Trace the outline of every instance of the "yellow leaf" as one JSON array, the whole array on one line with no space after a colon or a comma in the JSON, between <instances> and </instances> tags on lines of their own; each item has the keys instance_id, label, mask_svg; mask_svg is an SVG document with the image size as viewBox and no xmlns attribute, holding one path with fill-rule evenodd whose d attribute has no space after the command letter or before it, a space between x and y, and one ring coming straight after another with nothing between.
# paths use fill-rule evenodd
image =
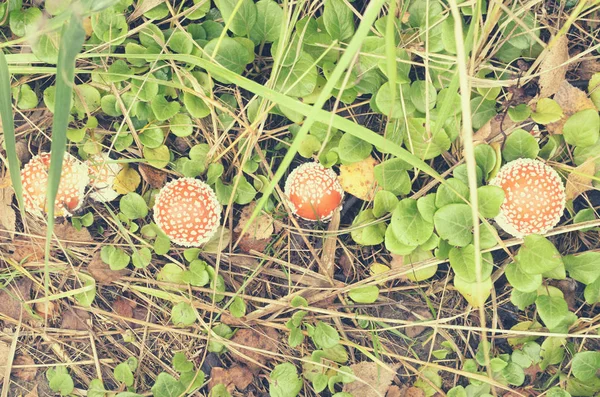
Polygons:
<instances>
[{"instance_id":1,"label":"yellow leaf","mask_svg":"<svg viewBox=\"0 0 600 397\"><path fill-rule=\"evenodd\" d=\"M368 201L373 200L376 190L376 183L374 173L374 167L379 163L371 156L361 161L348 165L341 165L340 170L339 181L344 191L355 196L360 199Z\"/></svg>"},{"instance_id":2,"label":"yellow leaf","mask_svg":"<svg viewBox=\"0 0 600 397\"><path fill-rule=\"evenodd\" d=\"M371 277L372 276L376 276L374 277L378 280L382 278L384 277L376 277L381 274L385 273L391 269L387 266L383 264L377 263L372 263L369 269ZM380 285L384 284L383 282L379 282Z\"/></svg>"},{"instance_id":3,"label":"yellow leaf","mask_svg":"<svg viewBox=\"0 0 600 397\"><path fill-rule=\"evenodd\" d=\"M571 200L575 198L579 195L585 192L593 189L592 181L595 171L595 162L592 158L572 170L568 177L566 187L566 199Z\"/></svg>"},{"instance_id":4,"label":"yellow leaf","mask_svg":"<svg viewBox=\"0 0 600 397\"><path fill-rule=\"evenodd\" d=\"M122 195L135 191L139 186L141 182L141 177L137 171L127 165L125 165L122 170L118 173L113 187L116 192Z\"/></svg>"}]
</instances>

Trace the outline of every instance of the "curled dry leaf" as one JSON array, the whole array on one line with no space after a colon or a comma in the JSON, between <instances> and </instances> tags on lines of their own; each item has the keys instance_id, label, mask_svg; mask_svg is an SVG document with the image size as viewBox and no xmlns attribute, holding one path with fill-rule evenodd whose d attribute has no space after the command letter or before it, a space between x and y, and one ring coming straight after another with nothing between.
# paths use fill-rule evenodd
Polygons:
<instances>
[{"instance_id":1,"label":"curled dry leaf","mask_svg":"<svg viewBox=\"0 0 600 397\"><path fill-rule=\"evenodd\" d=\"M600 72L600 62L596 59L586 59L580 63L576 70L577 75L583 80L590 80L594 74Z\"/></svg>"},{"instance_id":2,"label":"curled dry leaf","mask_svg":"<svg viewBox=\"0 0 600 397\"><path fill-rule=\"evenodd\" d=\"M540 89L539 98L547 98L555 94L564 81L567 73L569 56L568 47L569 42L567 37L564 35L556 39L553 46L542 53L543 58L540 64L539 70L540 76L538 85Z\"/></svg>"},{"instance_id":3,"label":"curled dry leaf","mask_svg":"<svg viewBox=\"0 0 600 397\"><path fill-rule=\"evenodd\" d=\"M113 311L117 314L122 317L129 318L133 318L133 309L137 306L135 302L125 298L119 297L113 303Z\"/></svg>"},{"instance_id":4,"label":"curled dry leaf","mask_svg":"<svg viewBox=\"0 0 600 397\"><path fill-rule=\"evenodd\" d=\"M25 353L21 353L16 356L13 362L13 366L24 366L21 368L13 368L11 374L20 379L28 382L32 381L36 378L37 372L37 368L34 366L35 362L29 354Z\"/></svg>"},{"instance_id":5,"label":"curled dry leaf","mask_svg":"<svg viewBox=\"0 0 600 397\"><path fill-rule=\"evenodd\" d=\"M258 372L261 365L264 365L272 359L274 355L262 352L256 350L262 350L267 352L276 353L279 341L279 334L275 329L258 326L250 329L239 329L231 340L233 342L242 346L246 346L254 350L245 349L235 346L236 352L232 351L238 361L245 364L254 372Z\"/></svg>"},{"instance_id":6,"label":"curled dry leaf","mask_svg":"<svg viewBox=\"0 0 600 397\"><path fill-rule=\"evenodd\" d=\"M13 239L16 228L16 215L15 211L12 206L12 203L14 195L14 191L12 187L8 186L0 189L0 237L4 236L6 238L7 236L11 240Z\"/></svg>"},{"instance_id":7,"label":"curled dry leaf","mask_svg":"<svg viewBox=\"0 0 600 397\"><path fill-rule=\"evenodd\" d=\"M47 317L51 319L55 318L58 314L58 308L57 304L52 301L46 302L39 302L34 305L34 309L37 314L42 317Z\"/></svg>"},{"instance_id":8,"label":"curled dry leaf","mask_svg":"<svg viewBox=\"0 0 600 397\"><path fill-rule=\"evenodd\" d=\"M567 178L566 189L566 199L571 200L575 198L579 195L594 188L593 185L592 178L595 173L595 163L593 159L588 159L587 161L572 170Z\"/></svg>"},{"instance_id":9,"label":"curled dry leaf","mask_svg":"<svg viewBox=\"0 0 600 397\"><path fill-rule=\"evenodd\" d=\"M264 250L271 240L271 236L274 232L273 219L267 214L261 213L248 228L246 233L241 237L239 244L240 249L245 252L250 252L251 250L264 251ZM256 206L256 202L253 202L243 208L240 214L238 223L234 229L234 232L238 237L248 222Z\"/></svg>"},{"instance_id":10,"label":"curled dry leaf","mask_svg":"<svg viewBox=\"0 0 600 397\"><path fill-rule=\"evenodd\" d=\"M492 118L485 124L472 136L475 143L488 143L494 141L503 139L502 131L503 132L508 135L517 128L517 123L513 122L509 115L499 114Z\"/></svg>"},{"instance_id":11,"label":"curled dry leaf","mask_svg":"<svg viewBox=\"0 0 600 397\"><path fill-rule=\"evenodd\" d=\"M91 315L87 312L82 310L74 309L66 310L63 313L60 326L61 329L78 330L88 330L87 321L91 319Z\"/></svg>"},{"instance_id":12,"label":"curled dry leaf","mask_svg":"<svg viewBox=\"0 0 600 397\"><path fill-rule=\"evenodd\" d=\"M246 389L253 381L253 373L244 365L235 365L228 369L217 367L213 367L210 374L210 380L208 385L209 391L218 384L223 384L230 393L235 389L241 391Z\"/></svg>"},{"instance_id":13,"label":"curled dry leaf","mask_svg":"<svg viewBox=\"0 0 600 397\"><path fill-rule=\"evenodd\" d=\"M377 189L374 171L374 167L379 163L370 155L369 157L361 161L347 165L341 165L338 179L344 191L355 196L360 199L367 201L373 200Z\"/></svg>"},{"instance_id":14,"label":"curled dry leaf","mask_svg":"<svg viewBox=\"0 0 600 397\"><path fill-rule=\"evenodd\" d=\"M358 378L356 381L344 385L343 391L351 394L354 396L379 396L384 397L394 378L399 365L392 366L391 369L382 367L374 362L360 362L350 366L354 374Z\"/></svg>"},{"instance_id":15,"label":"curled dry leaf","mask_svg":"<svg viewBox=\"0 0 600 397\"><path fill-rule=\"evenodd\" d=\"M30 318L26 311L22 310L22 302L30 299L32 285L32 281L27 278L19 278L18 280L10 283L0 291L0 313L8 317L18 320L22 312L23 318Z\"/></svg>"},{"instance_id":16,"label":"curled dry leaf","mask_svg":"<svg viewBox=\"0 0 600 397\"><path fill-rule=\"evenodd\" d=\"M8 364L10 359L9 354L10 356L10 345L0 340L0 382L1 384L5 373L4 369Z\"/></svg>"},{"instance_id":17,"label":"curled dry leaf","mask_svg":"<svg viewBox=\"0 0 600 397\"><path fill-rule=\"evenodd\" d=\"M129 274L129 270L125 268L117 271L110 269L110 266L102 261L100 257L100 253L96 252L88 265L87 270L90 274L98 283L103 284L109 284L113 282L117 281Z\"/></svg>"},{"instance_id":18,"label":"curled dry leaf","mask_svg":"<svg viewBox=\"0 0 600 397\"><path fill-rule=\"evenodd\" d=\"M166 182L167 177L167 173L164 171L150 166L146 164L140 163L138 167L139 171L143 180L147 183L153 188L160 188L164 186Z\"/></svg>"},{"instance_id":19,"label":"curled dry leaf","mask_svg":"<svg viewBox=\"0 0 600 397\"><path fill-rule=\"evenodd\" d=\"M553 98L563 111L563 117L559 120L546 126L549 132L553 134L562 134L564 125L568 118L572 115L580 111L587 109L596 109L595 105L585 92L573 86L564 80Z\"/></svg>"}]
</instances>

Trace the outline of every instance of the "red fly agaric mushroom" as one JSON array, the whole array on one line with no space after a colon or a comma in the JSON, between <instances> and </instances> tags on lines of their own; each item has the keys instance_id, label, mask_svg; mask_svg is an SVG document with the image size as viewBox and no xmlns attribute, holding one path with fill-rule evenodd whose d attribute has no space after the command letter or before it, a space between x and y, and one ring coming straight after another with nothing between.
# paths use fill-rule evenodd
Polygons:
<instances>
[{"instance_id":1,"label":"red fly agaric mushroom","mask_svg":"<svg viewBox=\"0 0 600 397\"><path fill-rule=\"evenodd\" d=\"M302 164L291 172L286 181L284 191L292 210L294 214L304 219L314 221L318 220L325 221L331 217L335 209L341 206L344 194L343 189L337 178L336 173L332 170L324 167L318 163L315 162Z\"/></svg>"},{"instance_id":2,"label":"red fly agaric mushroom","mask_svg":"<svg viewBox=\"0 0 600 397\"><path fill-rule=\"evenodd\" d=\"M83 202L85 188L89 184L88 170L87 166L69 153L65 153L63 160L62 172L55 203L55 217L66 216L71 216L73 212L80 208ZM46 194L48 179L48 173L50 165L50 153L41 153L30 160L21 171L21 176L23 188L25 209L30 212L41 217L47 211L46 204Z\"/></svg>"},{"instance_id":3,"label":"red fly agaric mushroom","mask_svg":"<svg viewBox=\"0 0 600 397\"><path fill-rule=\"evenodd\" d=\"M176 244L189 247L197 247L208 241L215 233L220 223L221 207L213 190L205 182L192 178L180 178L167 183L160 191L155 199L154 212L154 221L163 232Z\"/></svg>"},{"instance_id":4,"label":"red fly agaric mushroom","mask_svg":"<svg viewBox=\"0 0 600 397\"><path fill-rule=\"evenodd\" d=\"M519 238L529 234L542 234L552 229L559 221L565 208L565 189L560 177L556 171L541 161L529 159L517 159L506 164L501 168L496 176L490 181L490 185L500 186L505 192L505 200L501 206L500 213L495 219L499 226L508 233Z\"/></svg>"},{"instance_id":5,"label":"red fly agaric mushroom","mask_svg":"<svg viewBox=\"0 0 600 397\"><path fill-rule=\"evenodd\" d=\"M122 164L111 162L111 160L107 153L103 153L90 157L86 162L89 168L90 184L92 190L89 195L91 199L100 202L108 202L117 198L119 194L114 190L113 186L116 179L117 175L122 169Z\"/></svg>"}]
</instances>

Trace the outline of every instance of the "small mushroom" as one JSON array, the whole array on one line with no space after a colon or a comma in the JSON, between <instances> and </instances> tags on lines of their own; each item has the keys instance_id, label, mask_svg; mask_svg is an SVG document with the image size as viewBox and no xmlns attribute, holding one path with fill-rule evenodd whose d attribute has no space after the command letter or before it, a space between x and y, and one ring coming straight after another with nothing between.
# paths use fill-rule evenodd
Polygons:
<instances>
[{"instance_id":1,"label":"small mushroom","mask_svg":"<svg viewBox=\"0 0 600 397\"><path fill-rule=\"evenodd\" d=\"M302 164L291 172L286 181L284 191L292 210L294 214L306 220L315 221L319 220L324 221L330 219L335 209L340 207L344 196L344 192L342 187L338 180L336 173L332 170L324 167L320 163L313 162Z\"/></svg>"},{"instance_id":2,"label":"small mushroom","mask_svg":"<svg viewBox=\"0 0 600 397\"><path fill-rule=\"evenodd\" d=\"M214 234L219 226L221 214L221 207L213 190L205 182L192 178L180 178L167 183L160 191L155 198L154 213L154 221L158 226L174 243L188 247L197 247L207 242Z\"/></svg>"},{"instance_id":3,"label":"small mushroom","mask_svg":"<svg viewBox=\"0 0 600 397\"><path fill-rule=\"evenodd\" d=\"M92 190L89 195L90 198L99 202L107 202L112 201L118 197L119 193L115 191L113 187L118 173L122 170L122 164L111 162L111 159L107 153L101 153L90 157L86 162L89 170L90 184Z\"/></svg>"},{"instance_id":4,"label":"small mushroom","mask_svg":"<svg viewBox=\"0 0 600 397\"><path fill-rule=\"evenodd\" d=\"M66 216L70 216L82 206L85 189L89 182L88 171L88 166L70 154L64 153L62 172L55 203L55 217ZM51 156L50 153L41 153L30 160L21 171L21 176L23 188L25 209L29 212L35 215L40 216L47 212L46 203L46 195Z\"/></svg>"},{"instance_id":5,"label":"small mushroom","mask_svg":"<svg viewBox=\"0 0 600 397\"><path fill-rule=\"evenodd\" d=\"M543 234L552 229L559 221L565 209L565 190L561 179L557 172L542 161L529 159L518 159L505 164L494 178L490 181L490 185L500 186L505 192L505 200L501 206L500 213L495 219L499 226L505 231L515 237L521 238L530 234Z\"/></svg>"}]
</instances>

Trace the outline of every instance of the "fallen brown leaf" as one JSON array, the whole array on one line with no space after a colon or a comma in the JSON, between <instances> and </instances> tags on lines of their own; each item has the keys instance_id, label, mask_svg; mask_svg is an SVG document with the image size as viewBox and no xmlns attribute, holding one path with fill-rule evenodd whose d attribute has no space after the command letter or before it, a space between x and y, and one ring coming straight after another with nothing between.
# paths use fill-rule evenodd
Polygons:
<instances>
[{"instance_id":1,"label":"fallen brown leaf","mask_svg":"<svg viewBox=\"0 0 600 397\"><path fill-rule=\"evenodd\" d=\"M564 298L567 303L570 310L576 311L577 307L577 291L578 285L576 281L572 279L568 278L567 279L561 280L553 283L563 294Z\"/></svg>"},{"instance_id":2,"label":"fallen brown leaf","mask_svg":"<svg viewBox=\"0 0 600 397\"><path fill-rule=\"evenodd\" d=\"M582 61L579 65L576 70L577 75L583 80L590 80L592 76L596 73L600 72L600 62L595 59L589 59Z\"/></svg>"},{"instance_id":3,"label":"fallen brown leaf","mask_svg":"<svg viewBox=\"0 0 600 397\"><path fill-rule=\"evenodd\" d=\"M15 211L12 206L12 203L14 195L14 191L12 187L6 187L1 189L0 190L0 230L0 236L4 236L10 238L12 241L16 228L16 215Z\"/></svg>"},{"instance_id":4,"label":"fallen brown leaf","mask_svg":"<svg viewBox=\"0 0 600 397\"><path fill-rule=\"evenodd\" d=\"M159 188L163 187L166 182L167 176L166 172L150 166L146 164L140 163L138 166L139 173L144 181L154 188Z\"/></svg>"},{"instance_id":5,"label":"fallen brown leaf","mask_svg":"<svg viewBox=\"0 0 600 397\"><path fill-rule=\"evenodd\" d=\"M249 347L253 349L258 349L274 353L278 352L279 335L276 329L258 326L253 328L239 329L233 337L231 341L240 345ZM272 360L273 356L259 351L235 347L238 352L232 352L235 356L237 360L245 364L254 372L258 372L263 365Z\"/></svg>"},{"instance_id":6,"label":"fallen brown leaf","mask_svg":"<svg viewBox=\"0 0 600 397\"><path fill-rule=\"evenodd\" d=\"M11 374L20 379L28 382L32 381L36 378L37 374L37 368L34 366L35 362L29 354L25 353L21 353L15 357L13 362L13 366L22 366L30 366L23 368L13 368Z\"/></svg>"},{"instance_id":7,"label":"fallen brown leaf","mask_svg":"<svg viewBox=\"0 0 600 397\"><path fill-rule=\"evenodd\" d=\"M10 345L2 341L0 341L0 384L2 383L4 376L5 372L4 370L7 365L8 365L10 357L9 358L10 350Z\"/></svg>"},{"instance_id":8,"label":"fallen brown leaf","mask_svg":"<svg viewBox=\"0 0 600 397\"><path fill-rule=\"evenodd\" d=\"M405 392L403 396L404 397L426 397L424 390L416 387L409 387Z\"/></svg>"},{"instance_id":9,"label":"fallen brown leaf","mask_svg":"<svg viewBox=\"0 0 600 397\"><path fill-rule=\"evenodd\" d=\"M29 318L28 313L22 309L22 302L30 299L32 284L32 280L25 278L21 278L16 281L13 280L10 284L0 291L0 313L14 319L18 320L22 312L23 318Z\"/></svg>"},{"instance_id":10,"label":"fallen brown leaf","mask_svg":"<svg viewBox=\"0 0 600 397\"><path fill-rule=\"evenodd\" d=\"M38 387L36 383L31 389L24 397L39 397L38 391Z\"/></svg>"},{"instance_id":11,"label":"fallen brown leaf","mask_svg":"<svg viewBox=\"0 0 600 397\"><path fill-rule=\"evenodd\" d=\"M124 269L117 271L112 270L109 265L103 262L100 257L100 253L97 252L92 259L88 265L87 270L90 274L98 283L105 284L109 284L113 282L117 281L129 274L129 269Z\"/></svg>"},{"instance_id":12,"label":"fallen brown leaf","mask_svg":"<svg viewBox=\"0 0 600 397\"><path fill-rule=\"evenodd\" d=\"M34 305L34 309L38 315L42 317L46 317L46 315L51 319L56 317L58 314L58 307L54 302L50 301L46 302L39 302Z\"/></svg>"},{"instance_id":13,"label":"fallen brown leaf","mask_svg":"<svg viewBox=\"0 0 600 397\"><path fill-rule=\"evenodd\" d=\"M247 252L254 250L260 252L264 250L271 240L271 237L274 231L273 220L269 215L262 213L256 217L252 224L248 227L247 231L242 237L239 242L239 246L242 251ZM238 223L234 229L234 233L239 236L244 228L247 224L256 206L256 202L253 202L244 207L240 213Z\"/></svg>"},{"instance_id":14,"label":"fallen brown leaf","mask_svg":"<svg viewBox=\"0 0 600 397\"><path fill-rule=\"evenodd\" d=\"M504 114L498 114L481 127L473 136L473 141L476 143L488 143L493 141L503 139L502 131L508 135L514 130L517 125L508 115L504 116Z\"/></svg>"},{"instance_id":15,"label":"fallen brown leaf","mask_svg":"<svg viewBox=\"0 0 600 397\"><path fill-rule=\"evenodd\" d=\"M563 112L563 116L558 122L551 123L546 126L548 131L553 134L562 134L564 125L568 118L572 115L582 110L589 109L596 109L595 105L585 92L564 81L560 86L553 99L554 99L561 108Z\"/></svg>"},{"instance_id":16,"label":"fallen brown leaf","mask_svg":"<svg viewBox=\"0 0 600 397\"><path fill-rule=\"evenodd\" d=\"M386 394L386 397L404 397L402 390L397 386L395 385L391 385Z\"/></svg>"},{"instance_id":17,"label":"fallen brown leaf","mask_svg":"<svg viewBox=\"0 0 600 397\"><path fill-rule=\"evenodd\" d=\"M360 362L350 366L354 374L358 379L351 383L345 384L343 387L343 391L351 394L354 396L385 396L387 391L396 375L396 370L400 366L396 365L392 367L393 371L385 369L374 362Z\"/></svg>"},{"instance_id":18,"label":"fallen brown leaf","mask_svg":"<svg viewBox=\"0 0 600 397\"><path fill-rule=\"evenodd\" d=\"M552 48L542 53L543 58L539 68L540 75L538 84L540 89L539 98L547 98L555 94L564 81L567 73L569 56L568 47L569 42L567 37L564 35L556 39Z\"/></svg>"},{"instance_id":19,"label":"fallen brown leaf","mask_svg":"<svg viewBox=\"0 0 600 397\"><path fill-rule=\"evenodd\" d=\"M91 319L91 315L87 312L82 310L74 309L63 311L63 313L60 328L64 329L75 330L88 330L87 321Z\"/></svg>"},{"instance_id":20,"label":"fallen brown leaf","mask_svg":"<svg viewBox=\"0 0 600 397\"><path fill-rule=\"evenodd\" d=\"M421 321L425 321L427 319L432 319L432 315L430 311L424 308L422 309L417 309L410 313L407 319L409 321L413 321L417 323ZM430 327L415 325L414 326L410 326L405 329L406 335L411 338L415 338Z\"/></svg>"},{"instance_id":21,"label":"fallen brown leaf","mask_svg":"<svg viewBox=\"0 0 600 397\"><path fill-rule=\"evenodd\" d=\"M213 367L210 374L210 380L208 385L209 391L215 386L222 383L230 393L235 389L242 391L246 389L253 381L253 373L244 365L235 365L228 369L217 367Z\"/></svg>"},{"instance_id":22,"label":"fallen brown leaf","mask_svg":"<svg viewBox=\"0 0 600 397\"><path fill-rule=\"evenodd\" d=\"M78 231L70 222L66 221L64 223L55 225L54 232L58 238L62 241L63 240L68 243L69 242L89 242L94 241L87 229L83 227Z\"/></svg>"},{"instance_id":23,"label":"fallen brown leaf","mask_svg":"<svg viewBox=\"0 0 600 397\"><path fill-rule=\"evenodd\" d=\"M379 162L370 156L369 157L361 161L347 165L341 165L338 179L344 191L362 200L369 201L373 200L377 189L374 172L374 168Z\"/></svg>"},{"instance_id":24,"label":"fallen brown leaf","mask_svg":"<svg viewBox=\"0 0 600 397\"><path fill-rule=\"evenodd\" d=\"M120 297L113 302L113 311L117 314L122 317L129 318L133 318L133 310L136 306L136 303L128 299Z\"/></svg>"},{"instance_id":25,"label":"fallen brown leaf","mask_svg":"<svg viewBox=\"0 0 600 397\"><path fill-rule=\"evenodd\" d=\"M26 263L43 261L44 257L44 248L42 240L32 239L15 239L14 244L16 248L12 255L12 259L19 263Z\"/></svg>"},{"instance_id":26,"label":"fallen brown leaf","mask_svg":"<svg viewBox=\"0 0 600 397\"><path fill-rule=\"evenodd\" d=\"M566 189L566 199L571 200L585 192L593 189L592 177L595 175L595 163L593 159L588 159L587 161L572 170L567 178Z\"/></svg>"}]
</instances>

